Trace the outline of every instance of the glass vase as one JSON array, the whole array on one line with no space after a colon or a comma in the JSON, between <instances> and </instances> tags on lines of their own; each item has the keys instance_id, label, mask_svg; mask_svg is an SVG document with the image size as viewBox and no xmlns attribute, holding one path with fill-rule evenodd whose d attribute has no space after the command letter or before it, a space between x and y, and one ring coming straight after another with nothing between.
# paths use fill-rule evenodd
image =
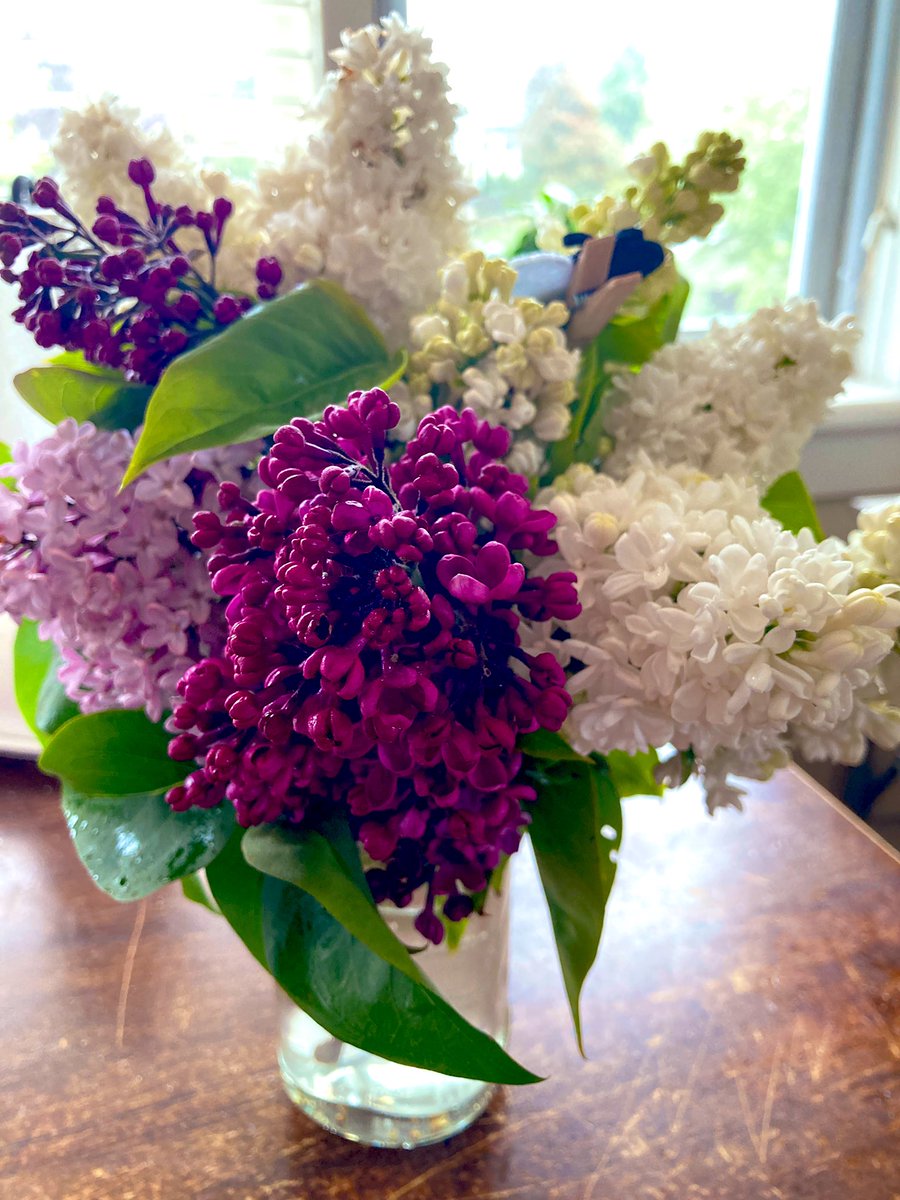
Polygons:
<instances>
[{"instance_id":1,"label":"glass vase","mask_svg":"<svg viewBox=\"0 0 900 1200\"><path fill-rule=\"evenodd\" d=\"M410 1149L443 1140L467 1128L486 1107L494 1091L494 1085L400 1065L337 1040L284 996L280 1016L279 1064L286 1093L299 1108L325 1128L348 1139L373 1146ZM502 896L490 895L487 914L471 918L458 947L430 946L416 956L417 965L428 975L442 996L475 1025L504 1045L508 1034L508 975L509 915L506 889ZM421 946L422 939L413 926L420 909L412 905L402 910L386 904L379 911L403 943L409 946Z\"/></svg>"}]
</instances>

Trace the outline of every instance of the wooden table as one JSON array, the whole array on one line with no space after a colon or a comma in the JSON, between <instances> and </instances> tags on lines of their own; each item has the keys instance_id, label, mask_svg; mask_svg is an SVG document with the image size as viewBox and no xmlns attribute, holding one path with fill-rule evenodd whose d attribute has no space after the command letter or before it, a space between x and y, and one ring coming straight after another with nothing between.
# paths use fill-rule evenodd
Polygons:
<instances>
[{"instance_id":1,"label":"wooden table","mask_svg":"<svg viewBox=\"0 0 900 1200\"><path fill-rule=\"evenodd\" d=\"M317 1130L283 1096L273 1059L274 989L220 920L183 900L175 887L139 905L120 906L94 889L69 845L52 786L26 764L0 763L0 1196L5 1200L672 1200L896 1200L900 1195L900 868L897 859L797 772L753 788L745 812L706 817L695 791L627 802L623 858L600 957L586 994L587 1063L576 1056L533 871L523 858L514 880L513 1052L551 1077L543 1085L501 1093L475 1127L446 1144L411 1153L362 1149Z\"/></svg>"}]
</instances>

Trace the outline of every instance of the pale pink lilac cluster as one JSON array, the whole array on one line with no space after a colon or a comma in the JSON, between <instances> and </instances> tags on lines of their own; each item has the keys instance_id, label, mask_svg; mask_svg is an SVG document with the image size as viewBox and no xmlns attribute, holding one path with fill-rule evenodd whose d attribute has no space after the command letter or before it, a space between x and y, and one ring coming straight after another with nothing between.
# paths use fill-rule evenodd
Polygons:
<instances>
[{"instance_id":1,"label":"pale pink lilac cluster","mask_svg":"<svg viewBox=\"0 0 900 1200\"><path fill-rule=\"evenodd\" d=\"M554 554L553 514L531 507L526 480L502 464L510 445L510 433L448 406L426 415L394 463L385 461L386 436L400 421L400 409L381 389L351 394L345 407L329 407L318 422L300 418L279 430L258 471L266 488L250 503L230 484L221 488L218 501L227 514L199 512L193 542L212 553L209 565L214 592L227 598L228 641L223 651L190 668L180 684L170 755L203 764L167 797L175 810L232 802L242 825L281 821L309 826L336 812L348 816L354 834L373 863L367 877L375 899L405 905L422 886L428 894L416 928L433 943L444 936L436 906L449 921L466 917L503 856L516 851L534 791L520 780L519 736L538 729L559 730L570 708L563 672L553 652L527 653L519 643L520 618L536 623L578 614L573 574L563 571L536 578L515 558L524 551L539 557Z\"/></svg>"},{"instance_id":2,"label":"pale pink lilac cluster","mask_svg":"<svg viewBox=\"0 0 900 1200\"><path fill-rule=\"evenodd\" d=\"M203 555L191 544L188 535L196 508L214 506L217 487L226 478L246 485L249 464L259 448L243 445L185 455L153 467L138 481L120 493L119 485L134 448L134 437L125 430L104 431L68 418L48 437L34 445L17 444L12 465L2 467L3 475L16 480L16 490L0 489L0 609L19 621L26 618L39 622L41 638L54 640L61 654L60 679L69 695L86 714L113 708L142 708L156 721L171 707L178 679L191 664L224 643L224 619L215 606Z\"/></svg>"}]
</instances>

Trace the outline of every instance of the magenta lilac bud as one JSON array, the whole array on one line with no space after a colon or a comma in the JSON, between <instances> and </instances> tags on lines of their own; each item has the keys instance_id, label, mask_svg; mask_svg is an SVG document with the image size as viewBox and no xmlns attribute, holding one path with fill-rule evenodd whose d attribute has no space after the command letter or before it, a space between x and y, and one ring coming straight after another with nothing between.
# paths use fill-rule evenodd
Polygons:
<instances>
[{"instance_id":1,"label":"magenta lilac bud","mask_svg":"<svg viewBox=\"0 0 900 1200\"><path fill-rule=\"evenodd\" d=\"M172 359L242 317L253 304L250 298L221 294L214 284L214 264L233 205L224 197L217 198L210 213L195 213L187 207L174 208L158 201L151 190L156 174L148 159L134 159L128 166L129 179L142 190L146 216L141 220L119 208L109 196L99 197L94 221L89 230L65 203L54 180L41 178L32 192L35 204L60 215L53 220L26 214L18 204L0 204L0 279L18 286L19 303L13 317L32 333L39 345L84 353L88 361L122 369L127 378L153 385ZM208 278L177 243L181 229L195 225L204 233L210 262ZM274 298L281 271L274 259L266 259L258 298ZM25 267L15 268L22 255L27 255ZM154 327L146 321L147 313L157 318Z\"/></svg>"}]
</instances>

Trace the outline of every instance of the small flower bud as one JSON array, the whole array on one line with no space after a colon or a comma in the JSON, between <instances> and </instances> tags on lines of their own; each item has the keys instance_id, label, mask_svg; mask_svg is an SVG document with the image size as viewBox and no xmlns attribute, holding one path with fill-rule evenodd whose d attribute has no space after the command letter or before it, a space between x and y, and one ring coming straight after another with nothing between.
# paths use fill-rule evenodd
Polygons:
<instances>
[{"instance_id":1,"label":"small flower bud","mask_svg":"<svg viewBox=\"0 0 900 1200\"><path fill-rule=\"evenodd\" d=\"M202 312L202 307L199 301L192 293L184 292L178 298L174 306L178 318L188 323L193 324Z\"/></svg>"},{"instance_id":2,"label":"small flower bud","mask_svg":"<svg viewBox=\"0 0 900 1200\"><path fill-rule=\"evenodd\" d=\"M33 201L39 208L58 209L61 203L61 199L57 183L48 177L43 177L36 182L32 194Z\"/></svg>"},{"instance_id":3,"label":"small flower bud","mask_svg":"<svg viewBox=\"0 0 900 1200\"><path fill-rule=\"evenodd\" d=\"M99 239L113 245L118 244L121 234L121 225L117 217L110 214L102 214L93 224L92 231Z\"/></svg>"},{"instance_id":4,"label":"small flower bud","mask_svg":"<svg viewBox=\"0 0 900 1200\"><path fill-rule=\"evenodd\" d=\"M145 188L152 184L155 178L155 171L149 159L144 158L129 161L128 172L129 179L135 184Z\"/></svg>"},{"instance_id":5,"label":"small flower bud","mask_svg":"<svg viewBox=\"0 0 900 1200\"><path fill-rule=\"evenodd\" d=\"M228 295L220 296L213 306L213 314L217 322L222 325L230 324L240 317L241 313L240 305L235 297Z\"/></svg>"},{"instance_id":6,"label":"small flower bud","mask_svg":"<svg viewBox=\"0 0 900 1200\"><path fill-rule=\"evenodd\" d=\"M45 287L60 286L64 280L64 271L62 265L55 259L44 259L35 267L35 273L40 283Z\"/></svg>"},{"instance_id":7,"label":"small flower bud","mask_svg":"<svg viewBox=\"0 0 900 1200\"><path fill-rule=\"evenodd\" d=\"M178 354L184 349L188 342L188 337L182 330L175 328L170 328L163 333L160 339L160 345L167 355L173 356Z\"/></svg>"},{"instance_id":8,"label":"small flower bud","mask_svg":"<svg viewBox=\"0 0 900 1200\"><path fill-rule=\"evenodd\" d=\"M256 276L259 282L276 289L283 279L283 271L277 257L265 257L259 259L256 265Z\"/></svg>"}]
</instances>

